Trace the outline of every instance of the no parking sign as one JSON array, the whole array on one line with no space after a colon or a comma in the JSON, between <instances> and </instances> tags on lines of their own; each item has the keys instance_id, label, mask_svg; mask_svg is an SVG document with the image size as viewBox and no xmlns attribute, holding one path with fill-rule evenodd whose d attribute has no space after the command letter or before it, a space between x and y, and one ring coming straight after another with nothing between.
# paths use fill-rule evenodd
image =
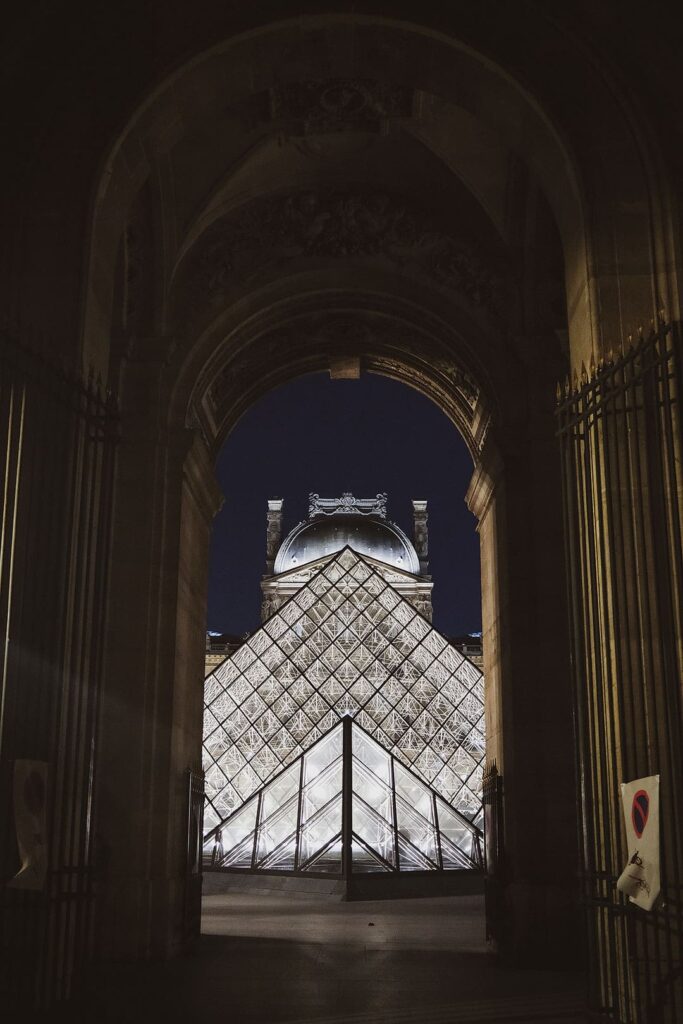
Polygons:
<instances>
[{"instance_id":1,"label":"no parking sign","mask_svg":"<svg viewBox=\"0 0 683 1024\"><path fill-rule=\"evenodd\" d=\"M629 858L627 865L617 882L617 888L629 896L631 901L645 910L651 910L660 891L659 836L659 775L621 784L621 790Z\"/></svg>"}]
</instances>

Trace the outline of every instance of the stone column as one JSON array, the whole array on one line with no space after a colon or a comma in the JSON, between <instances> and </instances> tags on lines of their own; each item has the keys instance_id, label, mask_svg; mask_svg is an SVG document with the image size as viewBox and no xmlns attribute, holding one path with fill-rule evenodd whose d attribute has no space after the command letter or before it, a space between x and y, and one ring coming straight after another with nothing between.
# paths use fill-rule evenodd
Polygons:
<instances>
[{"instance_id":1,"label":"stone column","mask_svg":"<svg viewBox=\"0 0 683 1024\"><path fill-rule=\"evenodd\" d=\"M272 575L274 570L274 563L280 544L282 531L283 509L283 499L276 498L268 500L266 547L266 575Z\"/></svg>"},{"instance_id":2,"label":"stone column","mask_svg":"<svg viewBox=\"0 0 683 1024\"><path fill-rule=\"evenodd\" d=\"M206 594L210 525L221 500L208 452L198 435L181 425L164 423L166 400L163 378L155 365L128 366L123 397L122 435L114 511L113 551L99 752L96 774L96 830L100 861L98 931L100 955L105 959L164 957L176 954L188 941L185 925L185 886L187 859L187 770L200 768Z\"/></svg>"},{"instance_id":3,"label":"stone column","mask_svg":"<svg viewBox=\"0 0 683 1024\"><path fill-rule=\"evenodd\" d=\"M558 460L550 417L543 415L527 427L508 428L496 449L490 437L473 477L467 497L468 507L478 516L481 542L482 614L488 764L495 760L503 782L503 853L499 879L501 902L497 911L497 949L505 961L521 965L575 963L581 959L581 923L577 897L576 798L562 528Z\"/></svg>"},{"instance_id":4,"label":"stone column","mask_svg":"<svg viewBox=\"0 0 683 1024\"><path fill-rule=\"evenodd\" d=\"M428 553L428 522L427 501L413 499L412 503L413 507L414 527L414 546L420 562L420 574L425 575L429 572Z\"/></svg>"}]
</instances>

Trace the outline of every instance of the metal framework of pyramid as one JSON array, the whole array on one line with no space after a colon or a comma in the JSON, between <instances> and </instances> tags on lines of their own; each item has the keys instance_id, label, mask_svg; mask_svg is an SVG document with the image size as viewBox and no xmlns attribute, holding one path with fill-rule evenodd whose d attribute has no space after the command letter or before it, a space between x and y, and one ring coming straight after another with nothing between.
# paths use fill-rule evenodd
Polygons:
<instances>
[{"instance_id":1,"label":"metal framework of pyramid","mask_svg":"<svg viewBox=\"0 0 683 1024\"><path fill-rule=\"evenodd\" d=\"M207 866L238 871L279 871L348 877L352 874L455 870L481 867L481 831L461 815L378 744L348 715L205 838L204 859Z\"/></svg>"},{"instance_id":2,"label":"metal framework of pyramid","mask_svg":"<svg viewBox=\"0 0 683 1024\"><path fill-rule=\"evenodd\" d=\"M203 755L206 785L205 834L216 828L348 715L385 750L473 824L481 823L481 784L485 747L482 673L401 597L365 557L348 548L322 561L320 570L253 635L206 678Z\"/></svg>"}]
</instances>

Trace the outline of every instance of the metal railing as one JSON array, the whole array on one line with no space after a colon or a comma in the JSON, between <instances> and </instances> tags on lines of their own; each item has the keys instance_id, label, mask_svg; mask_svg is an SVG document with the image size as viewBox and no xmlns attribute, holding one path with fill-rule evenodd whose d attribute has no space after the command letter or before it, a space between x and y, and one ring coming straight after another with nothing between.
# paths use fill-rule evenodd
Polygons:
<instances>
[{"instance_id":1,"label":"metal railing","mask_svg":"<svg viewBox=\"0 0 683 1024\"><path fill-rule=\"evenodd\" d=\"M598 1018L630 1024L683 1021L682 925L683 817L683 748L681 686L683 662L683 556L681 524L683 485L681 415L681 336L679 326L658 321L626 346L624 351L558 387L557 419L562 461L574 686L582 888L587 917L592 1007ZM651 913L630 904L614 887L627 859L619 783L652 774L660 774L662 896Z\"/></svg>"}]
</instances>

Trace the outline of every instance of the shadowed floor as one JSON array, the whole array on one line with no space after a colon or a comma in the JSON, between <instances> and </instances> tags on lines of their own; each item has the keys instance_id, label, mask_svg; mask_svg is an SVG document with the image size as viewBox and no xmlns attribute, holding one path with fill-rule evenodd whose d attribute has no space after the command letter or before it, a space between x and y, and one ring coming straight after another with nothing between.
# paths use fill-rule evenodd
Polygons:
<instances>
[{"instance_id":1,"label":"shadowed floor","mask_svg":"<svg viewBox=\"0 0 683 1024\"><path fill-rule=\"evenodd\" d=\"M118 969L89 995L87 1004L67 1019L95 1024L209 1022L216 1024L464 1024L476 1021L519 1021L572 1024L582 1021L582 978L576 974L505 969L495 965L483 940L483 897L474 896L350 903L331 902L318 898L233 893L204 897L202 939L195 953L174 962Z\"/></svg>"}]
</instances>

